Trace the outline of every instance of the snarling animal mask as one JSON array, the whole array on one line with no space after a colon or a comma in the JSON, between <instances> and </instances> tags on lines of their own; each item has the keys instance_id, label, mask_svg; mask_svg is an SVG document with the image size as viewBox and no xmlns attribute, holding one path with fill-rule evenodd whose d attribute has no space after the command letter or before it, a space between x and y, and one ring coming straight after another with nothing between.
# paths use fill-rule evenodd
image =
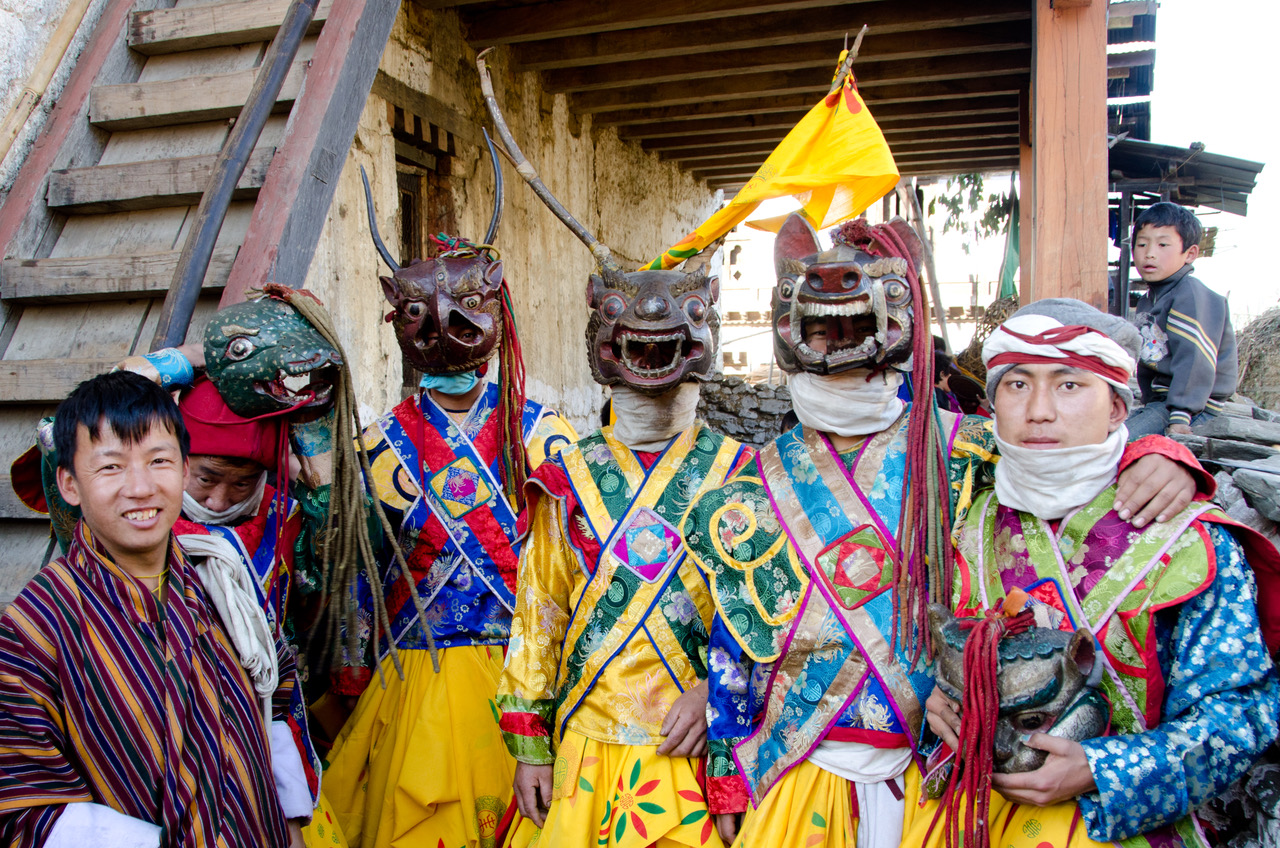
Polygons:
<instances>
[{"instance_id":1,"label":"snarling animal mask","mask_svg":"<svg viewBox=\"0 0 1280 848\"><path fill-rule=\"evenodd\" d=\"M994 743L993 772L1014 773L1036 770L1044 763L1048 753L1025 745L1021 737L1037 731L1078 742L1105 734L1109 725L1110 707L1096 685L1102 665L1096 662L1094 638L1084 629L1070 633L1046 627L1033 627L999 640L997 686L999 701ZM966 683L964 647L971 632L943 606L936 603L929 608L930 625L937 651L936 683L952 700L962 701Z\"/></svg>"},{"instance_id":2,"label":"snarling animal mask","mask_svg":"<svg viewBox=\"0 0 1280 848\"><path fill-rule=\"evenodd\" d=\"M380 278L384 294L393 309L386 319L393 324L399 345L406 360L417 370L433 376L471 372L490 359L503 341L503 267L491 245L497 234L502 208L502 179L495 149L489 144L495 175L496 189L493 216L484 240L479 245L446 235L434 239L441 251L431 259L415 259L403 268L394 260L378 234L367 177L362 169L371 233L380 255L394 273Z\"/></svg>"},{"instance_id":3,"label":"snarling animal mask","mask_svg":"<svg viewBox=\"0 0 1280 848\"><path fill-rule=\"evenodd\" d=\"M816 232L803 216L791 215L779 231L775 244L775 268L778 280L771 299L775 354L780 367L786 371L831 374L857 368L879 369L904 363L912 353L912 306L915 295L908 270L919 266L922 246L912 228L899 218L880 226L891 228L911 255L899 256L878 227L871 227L862 219L848 223L833 232L833 248L822 252ZM823 354L804 342L805 322L826 321L827 349Z\"/></svg>"},{"instance_id":4,"label":"snarling animal mask","mask_svg":"<svg viewBox=\"0 0 1280 848\"><path fill-rule=\"evenodd\" d=\"M712 371L720 320L713 307L718 295L718 280L698 270L688 273L673 271L606 272L590 276L587 289L588 304L592 310L586 331L588 357L594 380L603 385L625 385L646 395L659 395L692 378L705 376Z\"/></svg>"},{"instance_id":5,"label":"snarling animal mask","mask_svg":"<svg viewBox=\"0 0 1280 848\"><path fill-rule=\"evenodd\" d=\"M231 305L216 312L205 330L204 347L207 374L228 406L238 415L248 418L279 413L296 408L327 407L343 361L339 352L289 303L277 296L265 296L258 299Z\"/></svg>"},{"instance_id":6,"label":"snarling animal mask","mask_svg":"<svg viewBox=\"0 0 1280 848\"><path fill-rule=\"evenodd\" d=\"M686 262L694 271L644 271L623 272L607 247L599 241L555 199L521 151L502 116L484 60L484 51L476 59L487 107L503 145L534 192L591 251L597 262L597 272L588 279L587 301L591 310L586 335L589 363L594 379L602 385L623 385L648 396L658 396L686 381L712 373L720 322L713 308L719 292L718 279L705 275L705 257L700 255Z\"/></svg>"},{"instance_id":7,"label":"snarling animal mask","mask_svg":"<svg viewBox=\"0 0 1280 848\"><path fill-rule=\"evenodd\" d=\"M502 285L502 262L489 257L486 251L463 247L446 251L431 259L417 261L396 271L393 276L380 276L385 297L393 307L390 317L401 350L413 367L426 374L443 375L474 370L491 357L502 339L501 303Z\"/></svg>"}]
</instances>

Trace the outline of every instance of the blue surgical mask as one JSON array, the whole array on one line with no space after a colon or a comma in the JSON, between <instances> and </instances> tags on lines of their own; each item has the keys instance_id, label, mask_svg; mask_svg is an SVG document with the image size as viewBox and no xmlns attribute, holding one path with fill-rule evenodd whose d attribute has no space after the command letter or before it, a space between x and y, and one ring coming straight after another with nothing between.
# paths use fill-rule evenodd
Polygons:
<instances>
[{"instance_id":1,"label":"blue surgical mask","mask_svg":"<svg viewBox=\"0 0 1280 848\"><path fill-rule=\"evenodd\" d=\"M465 394L473 389L479 381L477 370L473 370L456 374L436 375L423 375L419 385L425 390L435 390L447 395L456 396Z\"/></svg>"}]
</instances>

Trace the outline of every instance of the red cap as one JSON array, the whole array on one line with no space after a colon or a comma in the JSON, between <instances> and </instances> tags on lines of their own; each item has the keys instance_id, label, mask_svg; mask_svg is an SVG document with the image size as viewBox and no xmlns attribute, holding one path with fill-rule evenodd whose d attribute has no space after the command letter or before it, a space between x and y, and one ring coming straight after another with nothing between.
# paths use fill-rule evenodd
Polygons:
<instances>
[{"instance_id":1,"label":"red cap","mask_svg":"<svg viewBox=\"0 0 1280 848\"><path fill-rule=\"evenodd\" d=\"M179 407L191 439L190 453L194 455L210 455L254 460L269 469L277 468L280 431L279 419L272 418L256 420L243 418L230 409L207 378L202 378L180 398Z\"/></svg>"}]
</instances>

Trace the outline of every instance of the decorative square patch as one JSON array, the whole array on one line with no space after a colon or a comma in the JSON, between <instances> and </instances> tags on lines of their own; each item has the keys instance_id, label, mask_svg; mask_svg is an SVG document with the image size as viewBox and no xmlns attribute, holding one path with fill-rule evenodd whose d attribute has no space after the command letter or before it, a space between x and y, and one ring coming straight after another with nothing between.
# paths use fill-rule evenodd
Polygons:
<instances>
[{"instance_id":1,"label":"decorative square patch","mask_svg":"<svg viewBox=\"0 0 1280 848\"><path fill-rule=\"evenodd\" d=\"M454 519L459 519L475 509L488 503L493 497L493 492L470 458L462 456L432 476L429 485L438 500Z\"/></svg>"},{"instance_id":2,"label":"decorative square patch","mask_svg":"<svg viewBox=\"0 0 1280 848\"><path fill-rule=\"evenodd\" d=\"M655 582L663 575L680 550L681 540L678 531L654 511L646 507L635 512L628 523L616 536L610 550L618 560L647 582Z\"/></svg>"}]
</instances>

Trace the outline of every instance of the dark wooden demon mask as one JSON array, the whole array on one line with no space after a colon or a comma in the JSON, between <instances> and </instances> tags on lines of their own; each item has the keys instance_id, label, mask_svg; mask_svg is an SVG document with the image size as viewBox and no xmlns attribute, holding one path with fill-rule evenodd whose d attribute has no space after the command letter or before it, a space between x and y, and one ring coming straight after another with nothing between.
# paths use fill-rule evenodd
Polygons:
<instances>
[{"instance_id":1,"label":"dark wooden demon mask","mask_svg":"<svg viewBox=\"0 0 1280 848\"><path fill-rule=\"evenodd\" d=\"M551 194L522 153L503 119L482 54L476 58L486 103L500 139L522 175L549 209L590 249L597 262L597 272L588 279L587 298L591 311L586 332L589 364L595 381L604 385L624 385L649 396L661 395L683 382L712 373L720 321L713 308L719 292L718 278L706 276L704 256L695 257L685 264L696 267L691 271L622 271L609 250L578 222Z\"/></svg>"},{"instance_id":2,"label":"dark wooden demon mask","mask_svg":"<svg viewBox=\"0 0 1280 848\"><path fill-rule=\"evenodd\" d=\"M863 218L846 224L833 232L833 248L822 252L816 232L805 218L798 214L790 216L779 231L775 244L775 267L778 280L771 299L775 354L780 367L789 372L836 373L856 368L880 368L905 362L912 353L912 307L915 296L909 270L919 267L923 250L913 229L901 218L873 228ZM805 342L805 330L820 322L826 325L826 353L814 349ZM888 226L910 253L909 257L901 256L883 230Z\"/></svg>"},{"instance_id":3,"label":"dark wooden demon mask","mask_svg":"<svg viewBox=\"0 0 1280 848\"><path fill-rule=\"evenodd\" d=\"M690 273L675 271L646 271L592 274L587 287L588 304L592 310L586 332L588 357L594 380L603 385L626 385L645 394L658 395L693 377L708 375L712 369L720 321L713 307L718 295L718 279L706 276L700 268Z\"/></svg>"},{"instance_id":4,"label":"dark wooden demon mask","mask_svg":"<svg viewBox=\"0 0 1280 848\"><path fill-rule=\"evenodd\" d=\"M386 318L394 325L397 339L405 358L420 372L436 375L453 374L474 370L493 356L503 339L503 267L491 245L497 233L502 207L502 182L496 152L490 143L497 185L493 217L483 242L477 245L458 238L442 237L435 240L442 250L429 260L416 259L403 268L392 258L377 232L367 176L364 180L370 227L377 249L394 274L380 277L385 297L394 309Z\"/></svg>"},{"instance_id":5,"label":"dark wooden demon mask","mask_svg":"<svg viewBox=\"0 0 1280 848\"><path fill-rule=\"evenodd\" d=\"M1067 632L1057 628L1031 627L1021 632L1003 637L998 644L997 698L993 759L993 770L998 773L1015 773L1036 770L1047 760L1047 752L1022 744L1026 735L1038 731L1077 742L1106 734L1110 720L1110 707L1096 685L1101 666L1097 663L1093 636L1086 630ZM932 604L928 612L937 652L936 683L948 697L960 702L972 672L967 673L964 657L966 641L973 631L964 629L965 619L956 618L944 605Z\"/></svg>"}]
</instances>

